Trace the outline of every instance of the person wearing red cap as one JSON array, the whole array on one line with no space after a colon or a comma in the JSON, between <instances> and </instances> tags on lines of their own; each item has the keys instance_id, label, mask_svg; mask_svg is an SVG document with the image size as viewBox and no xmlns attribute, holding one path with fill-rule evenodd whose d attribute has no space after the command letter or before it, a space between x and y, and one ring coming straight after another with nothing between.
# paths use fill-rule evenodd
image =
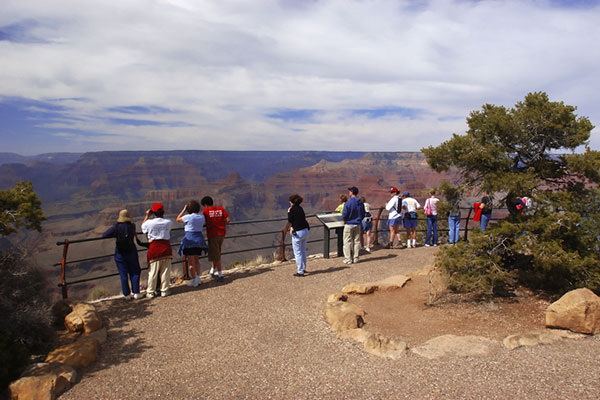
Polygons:
<instances>
[{"instance_id":1,"label":"person wearing red cap","mask_svg":"<svg viewBox=\"0 0 600 400\"><path fill-rule=\"evenodd\" d=\"M388 219L388 223L390 232L389 244L389 248L394 248L394 241L396 237L398 240L398 248L401 248L402 239L401 238L401 234L399 229L402 222L402 215L401 202L398 195L399 193L399 189L395 187L390 187L390 193L391 197L385 206L389 213Z\"/></svg>"},{"instance_id":2,"label":"person wearing red cap","mask_svg":"<svg viewBox=\"0 0 600 400\"><path fill-rule=\"evenodd\" d=\"M155 297L156 293L156 288L158 275L160 274L161 292L162 297L169 295L170 277L170 272L172 253L170 241L170 233L172 221L164 218L164 206L160 203L154 203L151 209L146 210L146 214L141 227L143 233L147 235L150 243L147 255L147 260L149 265L148 284L146 295L149 299Z\"/></svg>"}]
</instances>

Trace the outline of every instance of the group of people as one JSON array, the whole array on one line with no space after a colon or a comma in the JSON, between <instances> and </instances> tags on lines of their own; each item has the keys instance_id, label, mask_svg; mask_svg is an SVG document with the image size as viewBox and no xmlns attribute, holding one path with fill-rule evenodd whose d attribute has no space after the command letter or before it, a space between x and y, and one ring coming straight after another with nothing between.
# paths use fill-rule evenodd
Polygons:
<instances>
[{"instance_id":1,"label":"group of people","mask_svg":"<svg viewBox=\"0 0 600 400\"><path fill-rule=\"evenodd\" d=\"M164 206L160 203L154 203L150 209L146 210L141 229L148 239L148 243L141 242L137 236L136 229L128 210L121 210L115 224L105 231L101 237L107 238L114 237L116 242L114 259L119 273L123 296L130 300L132 292L135 299L141 298L140 289L140 277L141 271L136 244L147 247L148 281L145 297L154 298L160 290L160 296L168 296L171 281L170 274L172 255L171 237L172 221L164 217L165 213ZM185 233L177 253L186 259L191 277L188 286L197 287L200 283L201 270L199 256L206 252L211 263L210 276L220 282L223 281L221 257L221 249L226 233L226 226L231 220L223 207L214 205L213 199L207 195L200 203L196 200L189 200L178 215L176 221L183 224ZM205 241L203 231L206 227L208 245ZM160 279L160 288L156 287Z\"/></svg>"},{"instance_id":2,"label":"group of people","mask_svg":"<svg viewBox=\"0 0 600 400\"><path fill-rule=\"evenodd\" d=\"M166 297L169 293L172 250L170 239L172 221L164 217L164 205L155 202L146 212L141 227L149 243L142 243L137 236L135 226L127 210L121 210L116 223L104 232L102 237L116 237L115 259L121 282L123 297L140 299L140 269L136 244L148 247L147 258L149 269L146 296L151 298L159 294ZM204 252L208 253L208 259L212 263L209 275L218 281L222 281L221 249L226 232L226 226L231 220L223 207L215 206L211 197L207 196L199 202L195 200L187 201L175 220L183 224L185 233L177 253L187 261L191 279L186 285L196 288L201 282L201 268L199 258ZM372 221L369 204L364 197L358 197L359 190L356 186L348 187L348 195L340 195L341 204L335 210L341 214L344 223L343 242L344 264L358 263L360 250L370 253ZM390 187L390 199L384 207L389 212L388 223L390 234L389 248L402 248L400 225L406 230L406 248L416 248L417 211L422 205L406 191L401 192L397 187ZM310 228L301 204L304 200L298 193L289 196L288 223L286 228L290 231L297 270L294 276L300 277L305 275L307 254L306 247ZM423 206L427 221L427 232L425 246L438 246L438 201L435 191L431 191ZM448 211L449 244L458 243L461 214L457 199ZM475 203L476 217L481 219L481 229L485 230L491 216L491 199L485 195L480 203ZM205 240L203 232L206 227L208 245ZM160 279L160 289L156 285Z\"/></svg>"}]
</instances>

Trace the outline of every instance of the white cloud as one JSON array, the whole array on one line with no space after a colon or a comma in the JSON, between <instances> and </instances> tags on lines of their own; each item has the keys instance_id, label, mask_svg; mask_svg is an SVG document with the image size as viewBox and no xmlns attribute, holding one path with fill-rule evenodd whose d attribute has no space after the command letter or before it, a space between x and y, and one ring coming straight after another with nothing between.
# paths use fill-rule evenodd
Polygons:
<instances>
[{"instance_id":1,"label":"white cloud","mask_svg":"<svg viewBox=\"0 0 600 400\"><path fill-rule=\"evenodd\" d=\"M595 45L600 38L600 7L564 8L542 1L501 1L435 0L418 2L383 0L364 1L350 0L296 1L105 0L5 0L0 7L0 31L11 26L25 26L30 40L0 40L0 96L34 99L86 99L63 101L69 118L47 123L46 127L84 132L77 142L91 150L118 148L187 148L191 142L194 148L251 149L414 150L436 144L465 129L464 117L486 102L511 106L531 91L545 91L554 99L578 106L579 113L600 124L595 89L600 82L597 72L600 54ZM395 116L372 119L346 112L352 109L374 109L382 107L400 107L428 111L414 120ZM320 119L301 124L268 118L269 112L278 108L322 110ZM157 106L174 112L165 114L117 115L111 107ZM163 124L150 126L117 125L110 118L151 120ZM600 140L592 136L593 147L600 150Z\"/></svg>"}]
</instances>

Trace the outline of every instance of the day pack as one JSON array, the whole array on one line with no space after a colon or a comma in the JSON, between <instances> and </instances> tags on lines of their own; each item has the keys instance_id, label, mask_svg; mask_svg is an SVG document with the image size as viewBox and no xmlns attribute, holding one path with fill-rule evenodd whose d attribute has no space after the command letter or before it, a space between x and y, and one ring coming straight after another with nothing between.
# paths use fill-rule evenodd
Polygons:
<instances>
[{"instance_id":1,"label":"day pack","mask_svg":"<svg viewBox=\"0 0 600 400\"><path fill-rule=\"evenodd\" d=\"M116 246L118 253L123 254L127 253L135 249L135 245L134 245L127 225L120 226L117 223L116 236Z\"/></svg>"}]
</instances>

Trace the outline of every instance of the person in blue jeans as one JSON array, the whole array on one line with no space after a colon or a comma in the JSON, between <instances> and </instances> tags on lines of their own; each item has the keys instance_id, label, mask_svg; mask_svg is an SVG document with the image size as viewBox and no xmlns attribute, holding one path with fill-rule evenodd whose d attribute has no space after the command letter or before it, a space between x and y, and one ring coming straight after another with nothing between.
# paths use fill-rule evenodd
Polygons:
<instances>
[{"instance_id":1,"label":"person in blue jeans","mask_svg":"<svg viewBox=\"0 0 600 400\"><path fill-rule=\"evenodd\" d=\"M486 230L492 214L492 202L489 196L485 195L481 200L480 209L481 207L480 228L483 232Z\"/></svg>"},{"instance_id":2,"label":"person in blue jeans","mask_svg":"<svg viewBox=\"0 0 600 400\"><path fill-rule=\"evenodd\" d=\"M454 202L448 214L449 238L449 244L456 244L459 240L461 213L458 202Z\"/></svg>"},{"instance_id":3,"label":"person in blue jeans","mask_svg":"<svg viewBox=\"0 0 600 400\"><path fill-rule=\"evenodd\" d=\"M298 194L292 194L289 199L290 206L288 209L288 222L286 229L290 229L292 240L292 245L297 267L297 272L293 275L300 278L306 274L306 244L309 234L309 225L306 219L304 211L300 205L304 199Z\"/></svg>"},{"instance_id":4,"label":"person in blue jeans","mask_svg":"<svg viewBox=\"0 0 600 400\"><path fill-rule=\"evenodd\" d=\"M114 258L120 277L123 297L126 299L131 299L131 292L133 292L135 300L141 298L139 286L141 271L137 250L133 240L136 239L136 230L128 211L124 209L119 212L119 216L116 224L107 229L102 235L103 238L116 238L116 242Z\"/></svg>"},{"instance_id":5,"label":"person in blue jeans","mask_svg":"<svg viewBox=\"0 0 600 400\"><path fill-rule=\"evenodd\" d=\"M438 243L438 233L437 224L438 220L437 209L437 204L439 200L435 195L435 191L430 191L430 197L426 199L424 207L425 209L425 214L427 218L427 230L426 241L425 246L428 247L432 245L437 247Z\"/></svg>"}]
</instances>

